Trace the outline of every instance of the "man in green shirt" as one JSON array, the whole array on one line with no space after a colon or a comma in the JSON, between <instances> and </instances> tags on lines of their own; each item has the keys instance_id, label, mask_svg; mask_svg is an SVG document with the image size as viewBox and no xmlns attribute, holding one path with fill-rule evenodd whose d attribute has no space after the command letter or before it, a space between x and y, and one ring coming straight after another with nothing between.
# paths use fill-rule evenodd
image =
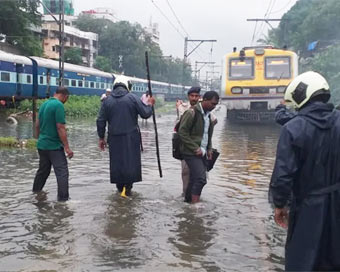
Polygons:
<instances>
[{"instance_id":1,"label":"man in green shirt","mask_svg":"<svg viewBox=\"0 0 340 272\"><path fill-rule=\"evenodd\" d=\"M36 134L39 138L38 139L37 146L40 159L39 164L39 168L34 179L33 192L41 192L51 171L51 167L52 165L57 179L58 189L58 201L65 201L69 199L68 184L68 179L69 177L67 161L65 154L66 153L68 158L73 158L73 153L68 144L65 122L65 115L64 104L68 99L69 93L66 87L59 87L54 95L54 96L41 105L39 112L39 119L36 126Z\"/></svg>"}]
</instances>

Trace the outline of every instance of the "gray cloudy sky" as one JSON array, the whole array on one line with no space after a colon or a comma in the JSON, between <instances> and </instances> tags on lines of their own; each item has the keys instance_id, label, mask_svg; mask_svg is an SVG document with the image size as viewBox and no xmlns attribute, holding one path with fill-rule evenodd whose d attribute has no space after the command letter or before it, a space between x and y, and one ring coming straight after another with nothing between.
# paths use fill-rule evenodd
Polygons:
<instances>
[{"instance_id":1,"label":"gray cloudy sky","mask_svg":"<svg viewBox=\"0 0 340 272\"><path fill-rule=\"evenodd\" d=\"M258 23L257 26L253 43L252 43L256 22L246 22L246 18L279 18L293 6L297 0L181 0L73 0L75 10L77 14L82 11L98 7L105 7L113 9L117 17L122 20L127 20L131 22L137 22L144 26L148 26L151 16L153 22L159 23L160 39L160 45L165 55L171 55L183 58L184 52L184 38L186 34L184 30L188 33L190 39L216 39L218 42L213 44L213 48L212 57L210 53L212 45L211 43L203 44L188 58L194 66L195 61L214 61L219 65L223 55L231 51L234 46L240 48L244 46L255 45L257 39L261 38L262 35L267 33L268 27L266 23ZM194 43L189 43L189 51L195 47ZM174 14L175 13L183 27L182 28L179 24ZM169 22L162 14L162 13L171 21L172 25ZM278 24L274 22L272 24L275 28Z\"/></svg>"}]
</instances>

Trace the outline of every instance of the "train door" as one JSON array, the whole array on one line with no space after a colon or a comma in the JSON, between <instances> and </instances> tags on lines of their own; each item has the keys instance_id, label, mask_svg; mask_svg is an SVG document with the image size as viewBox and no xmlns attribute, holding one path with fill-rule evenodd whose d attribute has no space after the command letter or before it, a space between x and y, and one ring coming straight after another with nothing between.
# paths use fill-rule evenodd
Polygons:
<instances>
[{"instance_id":1,"label":"train door","mask_svg":"<svg viewBox=\"0 0 340 272\"><path fill-rule=\"evenodd\" d=\"M16 64L16 96L21 96L22 92L22 76L24 65L22 64Z\"/></svg>"},{"instance_id":2,"label":"train door","mask_svg":"<svg viewBox=\"0 0 340 272\"><path fill-rule=\"evenodd\" d=\"M46 73L46 98L49 98L51 95L51 69L47 68Z\"/></svg>"}]
</instances>

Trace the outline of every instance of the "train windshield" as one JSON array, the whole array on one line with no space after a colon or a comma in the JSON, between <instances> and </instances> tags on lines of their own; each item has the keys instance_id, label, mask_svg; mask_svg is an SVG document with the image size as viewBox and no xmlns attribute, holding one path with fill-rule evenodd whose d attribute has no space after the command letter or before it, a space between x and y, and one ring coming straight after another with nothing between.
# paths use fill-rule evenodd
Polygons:
<instances>
[{"instance_id":1,"label":"train windshield","mask_svg":"<svg viewBox=\"0 0 340 272\"><path fill-rule=\"evenodd\" d=\"M265 61L265 68L266 78L280 79L283 78L291 78L290 62L290 58L288 57L267 57Z\"/></svg>"},{"instance_id":2,"label":"train windshield","mask_svg":"<svg viewBox=\"0 0 340 272\"><path fill-rule=\"evenodd\" d=\"M241 59L231 59L229 65L229 78L232 79L248 79L253 78L254 74L254 60L249 58L250 59L239 60Z\"/></svg>"}]
</instances>

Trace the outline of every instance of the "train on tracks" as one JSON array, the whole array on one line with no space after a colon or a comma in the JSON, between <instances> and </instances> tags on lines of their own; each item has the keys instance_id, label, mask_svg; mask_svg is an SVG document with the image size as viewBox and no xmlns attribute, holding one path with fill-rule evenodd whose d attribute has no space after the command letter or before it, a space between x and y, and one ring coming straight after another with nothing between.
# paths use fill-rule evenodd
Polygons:
<instances>
[{"instance_id":1,"label":"train on tracks","mask_svg":"<svg viewBox=\"0 0 340 272\"><path fill-rule=\"evenodd\" d=\"M58 86L59 72L59 63L58 61L37 57L28 57L12 54L0 50L0 100L5 101L9 104L18 101L35 97L40 99L47 98L53 95ZM104 93L107 88L112 89L114 80L116 78L116 74L104 72L97 69L66 63L64 65L64 74L63 85L68 88L72 95L100 95ZM188 86L177 85L163 82L151 81L152 90L154 95L168 101L179 99L184 99L189 88ZM132 84L132 92L140 96L148 90L147 80L134 77L128 77Z\"/></svg>"},{"instance_id":2,"label":"train on tracks","mask_svg":"<svg viewBox=\"0 0 340 272\"><path fill-rule=\"evenodd\" d=\"M294 77L298 75L298 59L297 54L289 50L277 48L270 46L257 46L255 47L246 47L238 51L234 48L233 52L224 56L223 61L221 86L222 102L227 106L227 119L237 122L272 122L274 118L276 106L280 103L284 96L285 89Z\"/></svg>"}]
</instances>

